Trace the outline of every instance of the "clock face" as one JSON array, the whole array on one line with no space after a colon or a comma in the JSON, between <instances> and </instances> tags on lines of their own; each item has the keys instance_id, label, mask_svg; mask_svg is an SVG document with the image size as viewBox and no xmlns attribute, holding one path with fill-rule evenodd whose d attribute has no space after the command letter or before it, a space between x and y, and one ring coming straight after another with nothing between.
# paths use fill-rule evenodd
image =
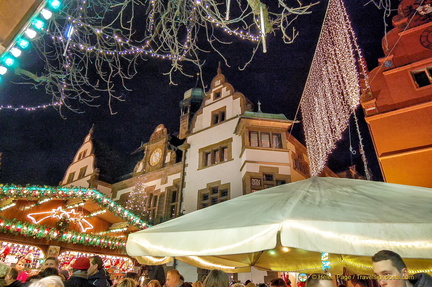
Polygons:
<instances>
[{"instance_id":1,"label":"clock face","mask_svg":"<svg viewBox=\"0 0 432 287\"><path fill-rule=\"evenodd\" d=\"M162 151L159 147L152 152L152 153L149 160L149 164L152 166L156 165L160 160L162 156Z\"/></svg>"},{"instance_id":2,"label":"clock face","mask_svg":"<svg viewBox=\"0 0 432 287\"><path fill-rule=\"evenodd\" d=\"M422 33L420 37L420 41L423 46L428 49L432 49L432 28L430 27L426 29L425 29Z\"/></svg>"}]
</instances>

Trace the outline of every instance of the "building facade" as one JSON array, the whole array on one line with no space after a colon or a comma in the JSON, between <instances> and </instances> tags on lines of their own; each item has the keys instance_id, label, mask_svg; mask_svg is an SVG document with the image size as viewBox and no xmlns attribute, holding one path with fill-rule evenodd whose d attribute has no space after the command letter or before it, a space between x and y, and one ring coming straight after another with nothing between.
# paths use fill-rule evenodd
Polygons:
<instances>
[{"instance_id":1,"label":"building facade","mask_svg":"<svg viewBox=\"0 0 432 287\"><path fill-rule=\"evenodd\" d=\"M387 33L382 40L382 44L385 57L379 59L379 66L370 72L370 90L365 89L362 96L361 101L372 138L383 176L386 182L427 187L432 187L432 181L430 169L432 162L432 92L432 13L431 5L432 1L412 1L404 0L399 3L398 14L392 20L394 28Z\"/></svg>"}]
</instances>

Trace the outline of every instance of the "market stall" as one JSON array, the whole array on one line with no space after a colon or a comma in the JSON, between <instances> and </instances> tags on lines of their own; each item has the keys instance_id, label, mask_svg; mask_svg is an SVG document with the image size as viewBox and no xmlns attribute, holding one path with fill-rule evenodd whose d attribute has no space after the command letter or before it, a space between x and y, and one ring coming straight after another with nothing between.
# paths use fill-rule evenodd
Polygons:
<instances>
[{"instance_id":1,"label":"market stall","mask_svg":"<svg viewBox=\"0 0 432 287\"><path fill-rule=\"evenodd\" d=\"M61 265L69 262L79 254L96 254L101 256L112 271L118 273L123 273L133 270L134 261L127 257L125 250L126 238L129 233L137 231L147 227L146 223L137 216L110 199L105 195L94 189L51 187L0 185L0 238L1 246L7 254L0 255L0 259L14 263L20 258L32 256L32 262L28 264L27 268L37 268L44 258L52 256L59 258Z\"/></svg>"}]
</instances>

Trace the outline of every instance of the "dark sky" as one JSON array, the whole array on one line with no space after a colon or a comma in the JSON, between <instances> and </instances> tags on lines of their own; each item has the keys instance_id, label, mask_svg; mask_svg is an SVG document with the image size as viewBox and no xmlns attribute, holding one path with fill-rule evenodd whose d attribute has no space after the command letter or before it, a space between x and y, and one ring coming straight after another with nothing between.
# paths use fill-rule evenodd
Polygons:
<instances>
[{"instance_id":1,"label":"dark sky","mask_svg":"<svg viewBox=\"0 0 432 287\"><path fill-rule=\"evenodd\" d=\"M117 90L125 96L125 101L114 103L115 115L110 115L106 98L100 99L98 108L81 107L83 113L79 113L63 110L63 117L53 108L34 111L26 111L0 110L0 152L3 152L0 174L0 183L51 185L58 184L89 129L94 123L96 136L120 152L131 153L143 142L147 142L151 133L159 123L163 123L171 133L178 132L180 110L178 106L184 92L196 85L196 80L179 75L175 77L178 86L169 85L169 78L163 75L169 67L169 63L163 60L149 58L147 61L141 61L138 67L139 73L127 85L133 91ZM247 60L245 50L252 50L253 46L246 43L234 43L225 49L231 67L222 66L222 71L237 91L241 92L253 102L262 101L262 111L272 113L284 113L289 119L293 119L301 96L320 29L327 1L323 1L314 7L312 15L301 16L296 25L301 34L292 45L284 45L279 37L268 36L268 50L265 55L260 48L247 70L241 71L237 68ZM381 39L384 35L383 16L384 12L372 4L364 5L370 0L347 0L349 13L361 47L370 69L377 66L377 58L382 56ZM51 97L45 94L43 88L35 89L27 85L17 84L23 80L8 74L0 84L0 105L25 106L35 106L51 102ZM351 163L349 148L349 142L345 139L329 159L329 166L337 171L346 169ZM375 180L382 180L364 120L362 118L362 135L365 141L367 156ZM214 54L207 54L203 74L205 84L209 85L211 80L215 75L220 58ZM42 67L34 52L30 51L19 59L29 69L38 70ZM361 163L358 151L358 140L354 130L351 130L353 148L357 148L357 154L352 157L353 163ZM302 142L302 125L296 125L293 132ZM343 138L348 139L348 131Z\"/></svg>"}]
</instances>

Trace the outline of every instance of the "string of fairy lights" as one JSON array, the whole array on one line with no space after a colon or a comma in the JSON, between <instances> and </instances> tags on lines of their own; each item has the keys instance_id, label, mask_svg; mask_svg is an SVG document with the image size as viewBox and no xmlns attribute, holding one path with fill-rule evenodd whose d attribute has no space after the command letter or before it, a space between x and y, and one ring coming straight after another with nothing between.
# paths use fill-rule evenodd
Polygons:
<instances>
[{"instance_id":1,"label":"string of fairy lights","mask_svg":"<svg viewBox=\"0 0 432 287\"><path fill-rule=\"evenodd\" d=\"M311 175L319 175L324 168L329 154L333 151L344 130L348 127L350 118L359 104L360 94L360 82L362 78L367 89L369 88L367 70L350 21L342 0L331 0L329 2L321 32L303 93L300 105L303 118L303 124L310 163ZM371 179L367 166L367 162L364 162L366 178ZM357 130L361 142L360 132L357 124Z\"/></svg>"},{"instance_id":2,"label":"string of fairy lights","mask_svg":"<svg viewBox=\"0 0 432 287\"><path fill-rule=\"evenodd\" d=\"M96 98L103 96L108 96L110 107L113 100L124 100L116 91L116 87L127 89L126 82L134 77L137 73L136 67L139 59L155 58L170 61L172 65L166 73L170 78L170 83L174 83L173 74L196 75L196 68L191 71L185 69L184 64L191 63L200 70L203 63L201 56L213 50L228 64L221 47L231 43L231 39L250 42L253 55L260 44L266 52L266 36L280 35L285 43L292 43L299 34L293 25L294 21L301 15L311 14L310 8L320 2L304 5L298 0L294 8L284 0L279 0L267 5L258 0L249 0L221 2L217 0L138 1L130 0L123 1L113 0L73 0L62 1L61 8L55 13L51 13L49 23L41 22L35 24L44 35L31 34L35 48L44 61L45 66L43 74L38 74L16 67L15 74L22 76L27 82L36 87L43 86L47 94L52 96L51 104L32 107L3 105L0 109L21 110L43 109L49 106L59 109L66 107L77 112L82 104L93 105Z\"/></svg>"}]
</instances>

